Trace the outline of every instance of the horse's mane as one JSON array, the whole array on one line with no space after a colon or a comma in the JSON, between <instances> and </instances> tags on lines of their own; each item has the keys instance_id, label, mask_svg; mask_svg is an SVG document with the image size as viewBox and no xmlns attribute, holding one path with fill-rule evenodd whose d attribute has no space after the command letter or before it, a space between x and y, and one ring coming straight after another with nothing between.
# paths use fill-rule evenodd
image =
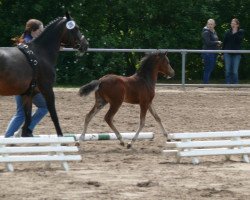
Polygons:
<instances>
[{"instance_id":1,"label":"horse's mane","mask_svg":"<svg viewBox=\"0 0 250 200\"><path fill-rule=\"evenodd\" d=\"M43 31L38 37L31 41L32 42L36 42L34 41L38 42L36 41L45 42L40 40L40 39L44 37L44 36L48 34L45 34L53 30L54 27L62 20L63 20L63 17L59 17L49 22L45 27Z\"/></svg>"},{"instance_id":2,"label":"horse's mane","mask_svg":"<svg viewBox=\"0 0 250 200\"><path fill-rule=\"evenodd\" d=\"M154 65L156 61L156 57L159 55L160 56L164 54L165 53L157 52L152 52L154 53L150 53L143 57L140 62L140 66L138 70L137 69L137 74L140 75L145 75L151 72L152 72L152 70L155 65Z\"/></svg>"},{"instance_id":3,"label":"horse's mane","mask_svg":"<svg viewBox=\"0 0 250 200\"><path fill-rule=\"evenodd\" d=\"M51 21L45 26L44 31L48 29L58 22L62 20L63 18L64 17L59 17Z\"/></svg>"}]
</instances>

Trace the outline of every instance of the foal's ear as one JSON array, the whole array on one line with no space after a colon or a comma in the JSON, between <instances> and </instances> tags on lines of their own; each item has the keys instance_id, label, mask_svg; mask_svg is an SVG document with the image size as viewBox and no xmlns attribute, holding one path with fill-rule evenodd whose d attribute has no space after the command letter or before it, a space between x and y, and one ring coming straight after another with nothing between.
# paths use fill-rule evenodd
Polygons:
<instances>
[{"instance_id":1,"label":"foal's ear","mask_svg":"<svg viewBox=\"0 0 250 200\"><path fill-rule=\"evenodd\" d=\"M166 50L165 55L166 57L168 52Z\"/></svg>"},{"instance_id":2,"label":"foal's ear","mask_svg":"<svg viewBox=\"0 0 250 200\"><path fill-rule=\"evenodd\" d=\"M66 11L65 15L68 21L72 20L71 19L71 18L68 11Z\"/></svg>"}]
</instances>

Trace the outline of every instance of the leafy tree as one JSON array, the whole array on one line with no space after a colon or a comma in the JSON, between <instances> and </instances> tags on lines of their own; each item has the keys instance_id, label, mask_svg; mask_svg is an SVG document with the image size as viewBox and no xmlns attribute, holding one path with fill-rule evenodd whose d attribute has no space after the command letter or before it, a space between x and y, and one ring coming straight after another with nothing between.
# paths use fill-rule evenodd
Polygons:
<instances>
[{"instance_id":1,"label":"leafy tree","mask_svg":"<svg viewBox=\"0 0 250 200\"><path fill-rule=\"evenodd\" d=\"M0 41L1 46L12 46L11 38L21 34L24 29L25 22L30 18L38 18L46 24L58 16L63 16L65 11L69 10L75 20L80 27L83 34L89 39L90 47L95 48L129 48L182 49L201 49L202 45L201 36L201 30L205 26L207 19L214 18L217 23L216 29L220 39L223 40L224 34L229 27L230 21L233 17L238 17L245 31L244 49L249 49L250 23L249 16L250 2L246 0L228 0L227 2L220 0L185 0L180 1L162 0L129 0L125 1L119 0L74 0L70 1L40 0L35 1L27 0L0 0L0 24L1 28L0 32L1 36ZM130 75L134 73L143 54L139 53L100 53L90 52L82 56L78 56L75 52L61 52L58 62L57 69L57 83L62 84L79 85L91 80L96 79L108 73L113 73L123 75ZM203 70L203 66L200 54L187 54L186 78L188 82L201 82ZM169 53L169 57L176 72L175 82L180 82L181 78L181 57L179 53ZM248 79L250 73L249 56L245 55L240 68L240 79ZM223 82L224 76L224 65L222 61L218 59L218 66L214 72L212 77L216 80Z\"/></svg>"}]
</instances>

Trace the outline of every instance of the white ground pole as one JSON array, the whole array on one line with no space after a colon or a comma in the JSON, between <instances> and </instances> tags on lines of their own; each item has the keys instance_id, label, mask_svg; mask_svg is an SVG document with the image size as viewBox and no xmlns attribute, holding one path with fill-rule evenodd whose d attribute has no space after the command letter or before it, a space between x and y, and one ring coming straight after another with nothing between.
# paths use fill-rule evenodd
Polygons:
<instances>
[{"instance_id":1,"label":"white ground pole","mask_svg":"<svg viewBox=\"0 0 250 200\"><path fill-rule=\"evenodd\" d=\"M115 133L88 133L86 134L85 135L85 141L89 141L104 140L117 140ZM139 136L138 137L139 140L143 140L145 139L152 140L154 137L154 133L152 132L140 132ZM123 132L121 134L124 140L125 139L130 140L134 137L135 133L136 132ZM66 133L65 132L64 137L73 137L76 139L74 140L79 140L81 134ZM34 135L34 137L57 137L57 135L53 134L49 135L43 134L41 135ZM2 135L1 137L3 137Z\"/></svg>"},{"instance_id":2,"label":"white ground pole","mask_svg":"<svg viewBox=\"0 0 250 200\"><path fill-rule=\"evenodd\" d=\"M85 139L83 140L88 141L105 140L117 140L115 133L88 133L86 134L85 135ZM141 132L139 135L138 139L153 139L154 137L154 136L153 132ZM135 133L136 132L125 132L121 134L123 138L123 139L127 139L130 140L134 137ZM81 134L66 134L65 132L64 136L67 137L75 137L75 140L79 140ZM42 134L41 137L43 136Z\"/></svg>"}]
</instances>

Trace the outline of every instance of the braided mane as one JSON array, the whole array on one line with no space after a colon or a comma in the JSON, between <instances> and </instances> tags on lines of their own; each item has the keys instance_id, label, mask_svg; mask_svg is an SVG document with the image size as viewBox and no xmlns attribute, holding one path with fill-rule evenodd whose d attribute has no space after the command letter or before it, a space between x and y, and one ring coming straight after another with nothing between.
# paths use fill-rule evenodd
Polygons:
<instances>
[{"instance_id":1,"label":"braided mane","mask_svg":"<svg viewBox=\"0 0 250 200\"><path fill-rule=\"evenodd\" d=\"M64 17L59 17L49 22L45 27L46 30L48 28L55 23L57 23L57 22L62 20L63 18Z\"/></svg>"}]
</instances>

